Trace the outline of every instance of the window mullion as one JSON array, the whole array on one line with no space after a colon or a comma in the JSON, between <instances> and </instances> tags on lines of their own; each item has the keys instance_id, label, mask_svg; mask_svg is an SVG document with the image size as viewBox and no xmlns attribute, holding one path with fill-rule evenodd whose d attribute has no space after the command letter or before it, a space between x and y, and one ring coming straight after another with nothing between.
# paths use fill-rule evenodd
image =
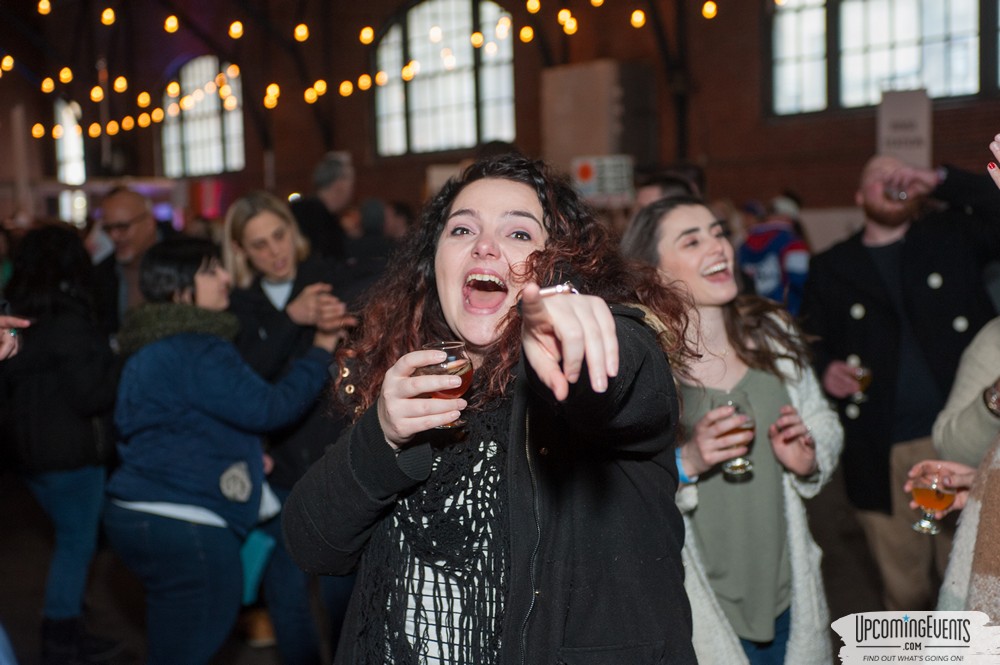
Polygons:
<instances>
[{"instance_id":1,"label":"window mullion","mask_svg":"<svg viewBox=\"0 0 1000 665\"><path fill-rule=\"evenodd\" d=\"M841 56L840 29L840 0L827 0L826 7L826 24L827 78L827 108L841 108L840 84L841 70L840 60Z\"/></svg>"},{"instance_id":2,"label":"window mullion","mask_svg":"<svg viewBox=\"0 0 1000 665\"><path fill-rule=\"evenodd\" d=\"M475 132L477 144L483 143L482 96L480 81L482 63L481 48L473 48L473 89L474 97L473 102L475 106ZM481 31L480 10L480 5L479 0L469 0L471 3L473 31Z\"/></svg>"}]
</instances>

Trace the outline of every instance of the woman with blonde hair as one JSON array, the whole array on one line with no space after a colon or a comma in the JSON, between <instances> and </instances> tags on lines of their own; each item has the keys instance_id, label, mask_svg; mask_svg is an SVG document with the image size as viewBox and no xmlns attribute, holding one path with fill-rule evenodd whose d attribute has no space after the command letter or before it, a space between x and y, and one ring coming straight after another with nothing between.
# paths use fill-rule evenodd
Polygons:
<instances>
[{"instance_id":1,"label":"woman with blonde hair","mask_svg":"<svg viewBox=\"0 0 1000 665\"><path fill-rule=\"evenodd\" d=\"M301 234L290 210L282 200L267 192L257 191L238 198L226 213L223 255L237 285L230 297L230 310L241 322L235 343L244 360L267 381L277 381L292 367L295 360L307 352L317 331L332 333L343 339L356 321L346 305L364 285L342 263L310 256L308 241ZM309 602L309 579L288 557L280 537L280 516L264 526L277 543L263 577L263 592L276 633L278 649L287 665L310 665L320 662L320 643ZM343 425L340 418L330 413L319 396L302 416L287 426L267 434L268 452L275 464L268 480L281 502L312 463L322 455L325 445L336 439ZM353 584L352 577L328 577L320 580L329 619L329 639L336 643L343 612Z\"/></svg>"}]
</instances>

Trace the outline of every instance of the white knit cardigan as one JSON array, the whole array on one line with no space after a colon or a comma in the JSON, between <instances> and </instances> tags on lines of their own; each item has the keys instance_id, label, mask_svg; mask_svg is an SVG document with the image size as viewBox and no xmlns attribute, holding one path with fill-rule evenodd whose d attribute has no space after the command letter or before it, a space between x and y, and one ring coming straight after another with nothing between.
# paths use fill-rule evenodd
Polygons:
<instances>
[{"instance_id":1,"label":"white knit cardigan","mask_svg":"<svg viewBox=\"0 0 1000 665\"><path fill-rule=\"evenodd\" d=\"M843 431L837 415L826 400L812 369L801 371L789 360L778 360L778 368L786 378L785 385L791 401L811 431L816 444L818 471L810 478L801 478L788 471L783 473L783 493L792 581L790 633L785 660L786 665L824 665L832 662L833 657L829 634L830 617L823 586L820 565L822 553L810 534L803 499L813 498L829 480L837 464L843 443ZM700 665L747 665L748 661L738 638L721 608L708 581L701 555L691 535L685 538L682 555L685 567L685 585L693 614L693 643ZM690 513L696 509L698 501L697 484L682 485L675 499L684 516L687 533L691 533L692 525Z\"/></svg>"}]
</instances>

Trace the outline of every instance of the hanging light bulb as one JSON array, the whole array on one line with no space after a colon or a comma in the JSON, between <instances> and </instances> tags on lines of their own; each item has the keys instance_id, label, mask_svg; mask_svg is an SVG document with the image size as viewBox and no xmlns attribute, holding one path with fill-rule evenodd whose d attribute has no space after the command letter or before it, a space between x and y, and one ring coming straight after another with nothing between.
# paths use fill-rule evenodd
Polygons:
<instances>
[{"instance_id":1,"label":"hanging light bulb","mask_svg":"<svg viewBox=\"0 0 1000 665\"><path fill-rule=\"evenodd\" d=\"M385 86L388 82L388 74L384 71L380 71L376 73L375 80L375 84L378 86Z\"/></svg>"},{"instance_id":2,"label":"hanging light bulb","mask_svg":"<svg viewBox=\"0 0 1000 665\"><path fill-rule=\"evenodd\" d=\"M9 72L13 69L14 65L14 58L9 54L4 56L0 61L0 70Z\"/></svg>"},{"instance_id":3,"label":"hanging light bulb","mask_svg":"<svg viewBox=\"0 0 1000 665\"><path fill-rule=\"evenodd\" d=\"M325 95L328 89L327 82L323 79L317 79L312 86L316 93L320 96Z\"/></svg>"},{"instance_id":4,"label":"hanging light bulb","mask_svg":"<svg viewBox=\"0 0 1000 665\"><path fill-rule=\"evenodd\" d=\"M102 132L102 128L100 123L94 122L89 125L88 130L88 135L92 138L98 138Z\"/></svg>"},{"instance_id":5,"label":"hanging light bulb","mask_svg":"<svg viewBox=\"0 0 1000 665\"><path fill-rule=\"evenodd\" d=\"M101 20L102 24L106 26L110 26L114 24L116 19L115 11L111 7L107 7L102 11L101 16Z\"/></svg>"},{"instance_id":6,"label":"hanging light bulb","mask_svg":"<svg viewBox=\"0 0 1000 665\"><path fill-rule=\"evenodd\" d=\"M90 92L90 97L92 101L96 103L101 102L104 98L104 92L102 86L96 85L98 86L93 86Z\"/></svg>"},{"instance_id":7,"label":"hanging light bulb","mask_svg":"<svg viewBox=\"0 0 1000 665\"><path fill-rule=\"evenodd\" d=\"M39 139L43 138L46 133L44 126L40 123L35 123L32 127L31 133L34 138Z\"/></svg>"},{"instance_id":8,"label":"hanging light bulb","mask_svg":"<svg viewBox=\"0 0 1000 665\"><path fill-rule=\"evenodd\" d=\"M124 131L131 131L135 126L135 120L129 115L127 115L121 119L121 129Z\"/></svg>"},{"instance_id":9,"label":"hanging light bulb","mask_svg":"<svg viewBox=\"0 0 1000 665\"><path fill-rule=\"evenodd\" d=\"M167 106L166 114L172 117L176 117L180 112L180 107L177 102L173 102Z\"/></svg>"},{"instance_id":10,"label":"hanging light bulb","mask_svg":"<svg viewBox=\"0 0 1000 665\"><path fill-rule=\"evenodd\" d=\"M151 102L151 98L148 92L143 91L138 94L137 99L137 105L141 108L147 108Z\"/></svg>"},{"instance_id":11,"label":"hanging light bulb","mask_svg":"<svg viewBox=\"0 0 1000 665\"><path fill-rule=\"evenodd\" d=\"M519 37L522 43L529 43L533 40L534 34L533 28L530 26L523 26L519 32Z\"/></svg>"},{"instance_id":12,"label":"hanging light bulb","mask_svg":"<svg viewBox=\"0 0 1000 665\"><path fill-rule=\"evenodd\" d=\"M479 48L483 45L484 41L484 37L482 33L478 31L471 33L470 42L474 48Z\"/></svg>"},{"instance_id":13,"label":"hanging light bulb","mask_svg":"<svg viewBox=\"0 0 1000 665\"><path fill-rule=\"evenodd\" d=\"M270 83L266 88L266 96L277 98L280 96L280 86L276 83Z\"/></svg>"},{"instance_id":14,"label":"hanging light bulb","mask_svg":"<svg viewBox=\"0 0 1000 665\"><path fill-rule=\"evenodd\" d=\"M535 14L540 11L540 0L526 0L526 8L529 13Z\"/></svg>"},{"instance_id":15,"label":"hanging light bulb","mask_svg":"<svg viewBox=\"0 0 1000 665\"><path fill-rule=\"evenodd\" d=\"M223 102L223 106L227 111L231 111L235 110L238 106L238 99L234 96L228 96Z\"/></svg>"},{"instance_id":16,"label":"hanging light bulb","mask_svg":"<svg viewBox=\"0 0 1000 665\"><path fill-rule=\"evenodd\" d=\"M233 21L230 25L228 33L230 37L235 40L239 39L243 36L244 32L244 27L242 22L237 20L238 21Z\"/></svg>"},{"instance_id":17,"label":"hanging light bulb","mask_svg":"<svg viewBox=\"0 0 1000 665\"><path fill-rule=\"evenodd\" d=\"M308 26L304 23L300 23L295 26L293 33L294 39L299 42L304 42L308 40L309 36L309 30Z\"/></svg>"},{"instance_id":18,"label":"hanging light bulb","mask_svg":"<svg viewBox=\"0 0 1000 665\"><path fill-rule=\"evenodd\" d=\"M162 108L157 107L152 110L150 114L151 121L155 123L159 123L163 121L164 117L164 112Z\"/></svg>"},{"instance_id":19,"label":"hanging light bulb","mask_svg":"<svg viewBox=\"0 0 1000 665\"><path fill-rule=\"evenodd\" d=\"M125 76L119 76L115 78L113 84L113 88L116 92L120 93L124 93L128 89L128 85L127 80Z\"/></svg>"},{"instance_id":20,"label":"hanging light bulb","mask_svg":"<svg viewBox=\"0 0 1000 665\"><path fill-rule=\"evenodd\" d=\"M353 83L348 80L343 80L339 87L339 92L341 96L346 97L350 96L353 92Z\"/></svg>"},{"instance_id":21,"label":"hanging light bulb","mask_svg":"<svg viewBox=\"0 0 1000 665\"><path fill-rule=\"evenodd\" d=\"M595 7L600 7L604 4L604 0L590 0L592 6Z\"/></svg>"},{"instance_id":22,"label":"hanging light bulb","mask_svg":"<svg viewBox=\"0 0 1000 665\"><path fill-rule=\"evenodd\" d=\"M564 26L567 21L571 16L571 13L569 9L564 8L559 10L557 14L557 20L559 24Z\"/></svg>"},{"instance_id":23,"label":"hanging light bulb","mask_svg":"<svg viewBox=\"0 0 1000 665\"><path fill-rule=\"evenodd\" d=\"M435 25L430 28L428 37L431 42L436 44L441 42L443 38L443 32L440 26Z\"/></svg>"},{"instance_id":24,"label":"hanging light bulb","mask_svg":"<svg viewBox=\"0 0 1000 665\"><path fill-rule=\"evenodd\" d=\"M165 18L164 24L164 30L168 33L174 33L178 31L179 25L178 17L174 15L170 15Z\"/></svg>"},{"instance_id":25,"label":"hanging light bulb","mask_svg":"<svg viewBox=\"0 0 1000 665\"><path fill-rule=\"evenodd\" d=\"M645 13L641 10L637 9L632 12L630 20L632 26L637 29L643 27L646 21Z\"/></svg>"},{"instance_id":26,"label":"hanging light bulb","mask_svg":"<svg viewBox=\"0 0 1000 665\"><path fill-rule=\"evenodd\" d=\"M41 82L40 87L42 92L47 94L53 92L54 88L54 80L50 77L45 77Z\"/></svg>"},{"instance_id":27,"label":"hanging light bulb","mask_svg":"<svg viewBox=\"0 0 1000 665\"><path fill-rule=\"evenodd\" d=\"M277 105L278 101L276 97L266 96L263 101L263 105L268 109L274 109Z\"/></svg>"},{"instance_id":28,"label":"hanging light bulb","mask_svg":"<svg viewBox=\"0 0 1000 665\"><path fill-rule=\"evenodd\" d=\"M240 69L238 65L234 64L229 64L226 70L226 74L230 79L234 79L240 76Z\"/></svg>"},{"instance_id":29,"label":"hanging light bulb","mask_svg":"<svg viewBox=\"0 0 1000 665\"><path fill-rule=\"evenodd\" d=\"M370 89L372 85L372 77L367 74L363 74L359 76L357 86L359 90L366 91Z\"/></svg>"},{"instance_id":30,"label":"hanging light bulb","mask_svg":"<svg viewBox=\"0 0 1000 665\"><path fill-rule=\"evenodd\" d=\"M314 88L310 87L305 90L304 95L304 99L306 103L310 104L314 104L318 99L318 94Z\"/></svg>"},{"instance_id":31,"label":"hanging light bulb","mask_svg":"<svg viewBox=\"0 0 1000 665\"><path fill-rule=\"evenodd\" d=\"M573 17L569 17L563 26L564 33L568 35L572 35L576 33L578 28L577 20Z\"/></svg>"},{"instance_id":32,"label":"hanging light bulb","mask_svg":"<svg viewBox=\"0 0 1000 665\"><path fill-rule=\"evenodd\" d=\"M119 132L119 123L115 120L111 120L107 123L105 131L108 136L116 136Z\"/></svg>"},{"instance_id":33,"label":"hanging light bulb","mask_svg":"<svg viewBox=\"0 0 1000 665\"><path fill-rule=\"evenodd\" d=\"M48 15L51 11L51 5L49 0L39 0L37 6L37 10L40 15Z\"/></svg>"},{"instance_id":34,"label":"hanging light bulb","mask_svg":"<svg viewBox=\"0 0 1000 665\"><path fill-rule=\"evenodd\" d=\"M166 87L166 92L169 97L174 98L179 96L180 92L180 84L176 81L171 81Z\"/></svg>"},{"instance_id":35,"label":"hanging light bulb","mask_svg":"<svg viewBox=\"0 0 1000 665\"><path fill-rule=\"evenodd\" d=\"M702 7L702 13L703 17L710 20L716 17L718 12L718 8L717 3L711 0L707 0Z\"/></svg>"},{"instance_id":36,"label":"hanging light bulb","mask_svg":"<svg viewBox=\"0 0 1000 665\"><path fill-rule=\"evenodd\" d=\"M140 128L146 128L150 125L151 121L151 117L148 112L144 112L139 115L137 119L137 123Z\"/></svg>"},{"instance_id":37,"label":"hanging light bulb","mask_svg":"<svg viewBox=\"0 0 1000 665\"><path fill-rule=\"evenodd\" d=\"M374 39L374 29L370 26L366 26L361 29L359 36L360 43L367 45L372 43Z\"/></svg>"},{"instance_id":38,"label":"hanging light bulb","mask_svg":"<svg viewBox=\"0 0 1000 665\"><path fill-rule=\"evenodd\" d=\"M68 67L64 67L60 69L58 76L60 81L65 84L71 82L73 79L73 74L72 70Z\"/></svg>"}]
</instances>

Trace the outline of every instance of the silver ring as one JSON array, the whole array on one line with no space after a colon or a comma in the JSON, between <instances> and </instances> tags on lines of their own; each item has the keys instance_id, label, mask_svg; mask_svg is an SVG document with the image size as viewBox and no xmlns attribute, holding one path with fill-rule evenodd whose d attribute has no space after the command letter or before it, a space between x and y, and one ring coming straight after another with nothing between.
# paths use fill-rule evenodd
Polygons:
<instances>
[{"instance_id":1,"label":"silver ring","mask_svg":"<svg viewBox=\"0 0 1000 665\"><path fill-rule=\"evenodd\" d=\"M18 333L17 329L11 327L8 331L8 335L12 337L17 337Z\"/></svg>"},{"instance_id":2,"label":"silver ring","mask_svg":"<svg viewBox=\"0 0 1000 665\"><path fill-rule=\"evenodd\" d=\"M569 280L564 283L540 289L539 294L542 297L546 297L559 294L579 294L579 292Z\"/></svg>"}]
</instances>

